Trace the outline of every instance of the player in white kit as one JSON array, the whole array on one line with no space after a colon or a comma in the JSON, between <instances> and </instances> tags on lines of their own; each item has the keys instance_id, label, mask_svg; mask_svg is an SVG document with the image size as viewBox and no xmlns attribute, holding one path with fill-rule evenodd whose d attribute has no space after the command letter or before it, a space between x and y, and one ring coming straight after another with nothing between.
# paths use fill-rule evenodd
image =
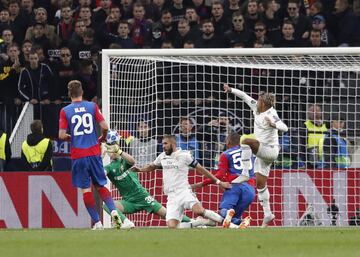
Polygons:
<instances>
[{"instance_id":1,"label":"player in white kit","mask_svg":"<svg viewBox=\"0 0 360 257\"><path fill-rule=\"evenodd\" d=\"M230 92L239 97L250 107L254 115L254 129L255 139L246 138L241 143L242 152L241 159L243 167L243 172L238 178L232 181L234 183L241 183L249 179L248 171L250 167L251 155L253 154L257 157L255 161L254 168L259 201L263 208L264 216L262 227L266 227L275 217L270 208L270 195L267 186L267 179L269 175L271 164L277 159L280 149L278 135L278 131L286 132L289 128L282 122L274 108L275 102L275 98L273 94L269 93L260 93L259 97L257 102L243 91L233 88L226 84L224 84L224 91L229 94Z\"/></svg>"},{"instance_id":2,"label":"player in white kit","mask_svg":"<svg viewBox=\"0 0 360 257\"><path fill-rule=\"evenodd\" d=\"M146 172L153 171L157 169L162 169L163 175L163 191L168 196L166 206L167 210L166 217L166 221L169 228L177 228L182 218L185 209L190 209L196 214L217 222L221 222L224 220L220 215L213 211L204 209L194 193L192 191L188 179L189 166L193 168L198 172L211 179L223 189L229 188L232 186L227 182L223 182L218 179L198 163L196 159L187 151L176 148L176 138L172 135L165 135L162 142L164 152L157 157L153 163L148 164L141 168L134 166L133 170L137 172Z\"/></svg>"}]
</instances>

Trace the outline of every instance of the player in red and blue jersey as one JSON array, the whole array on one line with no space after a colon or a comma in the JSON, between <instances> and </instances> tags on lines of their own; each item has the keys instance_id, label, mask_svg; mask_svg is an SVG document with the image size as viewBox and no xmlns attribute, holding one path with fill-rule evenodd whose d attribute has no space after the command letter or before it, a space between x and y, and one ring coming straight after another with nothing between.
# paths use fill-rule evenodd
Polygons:
<instances>
[{"instance_id":1,"label":"player in red and blue jersey","mask_svg":"<svg viewBox=\"0 0 360 257\"><path fill-rule=\"evenodd\" d=\"M226 141L227 150L220 155L218 169L215 175L219 180L231 183L232 187L224 191L219 208L221 217L224 217L223 227L227 228L229 227L236 228L240 226L243 228L248 226L251 218L247 217L241 224L241 215L249 206L253 201L255 197L255 190L256 182L254 172L252 168L249 170L250 178L247 182L241 184L231 182L235 179L242 173L241 156L240 138L239 134L232 132L227 136ZM205 179L204 181L193 185L193 188L203 187L214 182L209 179ZM255 161L252 158L252 163Z\"/></svg>"},{"instance_id":2,"label":"player in red and blue jersey","mask_svg":"<svg viewBox=\"0 0 360 257\"><path fill-rule=\"evenodd\" d=\"M103 229L98 212L97 212L94 198L90 184L93 184L98 192L101 198L110 210L114 225L119 229L121 225L121 221L117 213L113 200L109 191L105 186L107 181L102 162L100 144L106 137L108 129L108 125L100 112L98 107L95 103L82 100L83 92L81 82L76 80L68 82L68 93L72 103L63 108L60 112L59 131L59 139L64 140L71 140L72 177L72 182L74 186L82 190L84 203L94 223L93 229ZM101 136L99 139L96 132L96 124L98 123L101 129Z\"/></svg>"}]
</instances>

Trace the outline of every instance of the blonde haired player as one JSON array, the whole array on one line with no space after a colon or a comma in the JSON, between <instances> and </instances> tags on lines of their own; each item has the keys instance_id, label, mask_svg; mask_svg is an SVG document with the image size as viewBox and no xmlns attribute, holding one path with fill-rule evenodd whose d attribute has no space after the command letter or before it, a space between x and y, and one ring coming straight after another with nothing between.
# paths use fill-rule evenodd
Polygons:
<instances>
[{"instance_id":1,"label":"blonde haired player","mask_svg":"<svg viewBox=\"0 0 360 257\"><path fill-rule=\"evenodd\" d=\"M224 84L224 91L227 93L232 93L236 96L240 97L251 109L254 115L254 133L256 139L246 138L241 143L242 152L241 159L243 167L243 172L239 177L232 181L232 183L240 183L249 180L249 171L252 153L257 157L255 161L254 168L256 179L256 185L258 193L258 199L263 208L264 214L264 218L262 223L262 227L267 227L270 222L276 217L271 211L270 206L270 194L267 185L267 179L269 175L271 164L277 159L280 149L278 135L278 131L286 132L289 128L282 122L274 108L275 104L275 96L271 93L260 93L259 97L257 101L252 98L244 92L235 88L231 88L228 84Z\"/></svg>"}]
</instances>

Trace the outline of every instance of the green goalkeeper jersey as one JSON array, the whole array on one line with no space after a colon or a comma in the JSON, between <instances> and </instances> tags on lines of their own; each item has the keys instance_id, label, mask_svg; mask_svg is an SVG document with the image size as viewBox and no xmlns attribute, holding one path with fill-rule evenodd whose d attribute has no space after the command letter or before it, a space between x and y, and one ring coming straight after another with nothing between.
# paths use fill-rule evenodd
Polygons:
<instances>
[{"instance_id":1,"label":"green goalkeeper jersey","mask_svg":"<svg viewBox=\"0 0 360 257\"><path fill-rule=\"evenodd\" d=\"M149 195L146 189L140 183L136 173L129 170L132 166L125 160L120 158L111 162L109 165L105 166L105 168L107 175L110 180L118 190L124 200L135 200L141 198L142 200L144 195L145 196Z\"/></svg>"}]
</instances>

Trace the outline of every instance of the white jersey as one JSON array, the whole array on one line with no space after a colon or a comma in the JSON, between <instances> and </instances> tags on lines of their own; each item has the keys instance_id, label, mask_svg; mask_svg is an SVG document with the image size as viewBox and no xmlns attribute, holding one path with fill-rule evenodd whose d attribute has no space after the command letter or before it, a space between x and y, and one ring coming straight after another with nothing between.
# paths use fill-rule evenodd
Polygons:
<instances>
[{"instance_id":1,"label":"white jersey","mask_svg":"<svg viewBox=\"0 0 360 257\"><path fill-rule=\"evenodd\" d=\"M261 143L265 145L279 145L278 130L285 132L288 130L287 126L282 122L278 115L276 110L273 108L271 108L266 111L262 113L258 113L257 108L257 101L252 98L242 91L237 89L232 89L232 93L244 100L247 105L252 109L254 116L254 133L257 140ZM265 119L267 116L276 126L276 128L271 127Z\"/></svg>"},{"instance_id":2,"label":"white jersey","mask_svg":"<svg viewBox=\"0 0 360 257\"><path fill-rule=\"evenodd\" d=\"M170 155L166 155L165 152L162 153L155 159L154 164L162 167L163 175L163 183L164 193L168 194L172 192L179 191L186 189L190 187L188 180L188 176L189 166L194 168L198 163L196 159L194 159L190 152L183 150L179 149Z\"/></svg>"}]
</instances>

